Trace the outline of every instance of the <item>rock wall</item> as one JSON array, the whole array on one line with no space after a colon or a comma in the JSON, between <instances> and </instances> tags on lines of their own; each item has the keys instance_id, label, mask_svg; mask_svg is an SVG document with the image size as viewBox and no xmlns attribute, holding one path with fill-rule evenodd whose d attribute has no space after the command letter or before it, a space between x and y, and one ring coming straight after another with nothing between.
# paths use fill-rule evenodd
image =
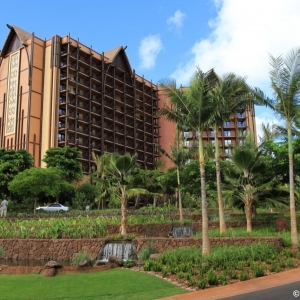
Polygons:
<instances>
[{"instance_id":1,"label":"rock wall","mask_svg":"<svg viewBox=\"0 0 300 300\"><path fill-rule=\"evenodd\" d=\"M0 247L3 247L5 251L5 257L13 259L37 259L60 260L70 260L75 255L84 251L96 258L97 254L105 243L107 239L0 239ZM156 237L154 238L137 238L133 240L133 243L136 248L138 253L146 246L150 244L155 248L156 252L160 253L166 250L182 247L192 246L201 247L202 243L202 238L168 238ZM271 238L210 238L211 246L244 245L264 241L272 244L279 248L282 248L282 239L273 237Z\"/></svg>"},{"instance_id":2,"label":"rock wall","mask_svg":"<svg viewBox=\"0 0 300 300\"><path fill-rule=\"evenodd\" d=\"M73 258L73 256L81 252L85 252L89 253L92 257L96 257L97 254L105 243L105 239L0 239L0 247L3 247L5 251L5 257L12 259L46 259L51 260L55 259L64 260L68 260Z\"/></svg>"},{"instance_id":3,"label":"rock wall","mask_svg":"<svg viewBox=\"0 0 300 300\"><path fill-rule=\"evenodd\" d=\"M169 223L164 224L161 223L157 224L127 224L127 234L136 234L137 236L156 237L167 237L172 230L172 227L179 227L179 224L173 225ZM238 228L236 227L246 228L246 222L242 221L238 221L234 222L226 222L227 228ZM107 225L107 229L110 234L118 234L120 229L120 225ZM259 222L252 222L252 226L255 228L256 227L274 224L274 228L275 226L274 222L264 221ZM183 225L186 226L192 226L196 232L201 232L202 228L202 222L197 222L190 225ZM209 228L214 229L219 228L219 222L209 222Z\"/></svg>"},{"instance_id":4,"label":"rock wall","mask_svg":"<svg viewBox=\"0 0 300 300\"><path fill-rule=\"evenodd\" d=\"M160 253L167 250L171 250L176 248L183 247L193 246L201 248L202 244L202 239L198 238L154 238L137 238L132 242L136 248L138 253L145 247L146 247L150 244L154 248L157 253ZM266 242L271 244L275 246L279 249L281 249L283 245L282 238L273 237L271 238L252 238L236 237L234 238L210 238L210 244L213 248L213 246L220 246L239 245L239 246L257 243L260 242Z\"/></svg>"}]
</instances>

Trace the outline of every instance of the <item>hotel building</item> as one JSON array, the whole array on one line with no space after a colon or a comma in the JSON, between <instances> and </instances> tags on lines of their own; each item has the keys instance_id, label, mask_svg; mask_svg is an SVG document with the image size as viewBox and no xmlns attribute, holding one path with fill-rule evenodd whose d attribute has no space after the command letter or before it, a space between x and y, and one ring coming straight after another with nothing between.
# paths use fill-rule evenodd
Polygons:
<instances>
[{"instance_id":1,"label":"hotel building","mask_svg":"<svg viewBox=\"0 0 300 300\"><path fill-rule=\"evenodd\" d=\"M159 126L156 114L158 107L158 86L136 74L131 67L125 51L126 47L118 47L110 51L99 53L69 36L60 37L56 35L47 40L43 40L15 26L8 26L9 32L0 54L0 147L8 149L25 149L34 155L34 162L36 166L44 166L42 159L48 149L53 147L74 146L83 152L80 160L84 173L89 173L94 167L91 153L93 151L98 155L108 152L137 154L137 161L143 168L154 169L159 155L154 145L159 143Z\"/></svg>"}]
</instances>

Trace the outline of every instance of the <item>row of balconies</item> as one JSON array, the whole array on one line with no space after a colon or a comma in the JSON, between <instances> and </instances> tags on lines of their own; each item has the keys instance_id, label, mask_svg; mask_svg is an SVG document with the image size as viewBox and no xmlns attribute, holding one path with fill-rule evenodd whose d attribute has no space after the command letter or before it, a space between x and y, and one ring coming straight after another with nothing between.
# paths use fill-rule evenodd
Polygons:
<instances>
[{"instance_id":1,"label":"row of balconies","mask_svg":"<svg viewBox=\"0 0 300 300\"><path fill-rule=\"evenodd\" d=\"M61 79L67 79L67 72L66 67L73 69L74 73L77 71L85 75L95 79L101 82L102 79L100 74L93 73L93 71L86 67L78 66L75 62L71 62L67 63L67 60L62 59L60 63L61 70ZM133 96L133 93L127 89L128 84L133 88L130 81L124 83L120 76L118 77L119 81L114 80L113 75L111 75L111 79L108 73L105 79L105 85L109 87L114 88L119 91ZM136 86L136 90L140 91L144 96L152 98L153 94L156 96L157 91L153 91L148 87L143 89L142 85L137 83ZM82 84L86 86L89 86L90 79L84 79L79 77L74 74L68 77L71 80ZM140 95L138 99L142 100ZM80 82L80 80L81 79L84 81ZM101 87L99 85L98 89Z\"/></svg>"}]
</instances>

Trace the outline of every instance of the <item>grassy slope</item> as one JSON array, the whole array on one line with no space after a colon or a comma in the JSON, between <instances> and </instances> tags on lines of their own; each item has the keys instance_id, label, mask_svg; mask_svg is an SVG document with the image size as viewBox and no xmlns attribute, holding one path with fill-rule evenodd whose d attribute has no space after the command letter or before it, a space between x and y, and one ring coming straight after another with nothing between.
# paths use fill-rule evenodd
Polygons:
<instances>
[{"instance_id":1,"label":"grassy slope","mask_svg":"<svg viewBox=\"0 0 300 300\"><path fill-rule=\"evenodd\" d=\"M186 291L166 281L154 276L129 270L119 269L107 270L109 271L67 275L59 275L52 278L45 278L40 275L35 274L29 275L0 275L1 288L0 299L20 300L51 299L76 299L80 300L89 299L94 300L99 299L104 300L108 299L115 300L142 300L150 300L178 294L186 293Z\"/></svg>"}]
</instances>

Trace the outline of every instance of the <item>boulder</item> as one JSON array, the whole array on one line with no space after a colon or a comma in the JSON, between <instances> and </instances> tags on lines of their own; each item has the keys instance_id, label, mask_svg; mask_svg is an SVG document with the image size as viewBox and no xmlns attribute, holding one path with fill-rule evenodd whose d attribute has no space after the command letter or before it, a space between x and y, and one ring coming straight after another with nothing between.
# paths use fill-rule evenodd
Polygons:
<instances>
[{"instance_id":1,"label":"boulder","mask_svg":"<svg viewBox=\"0 0 300 300\"><path fill-rule=\"evenodd\" d=\"M54 268L61 268L62 266L62 265L55 261L51 260L52 261L47 262L45 266L44 267L45 269Z\"/></svg>"},{"instance_id":2,"label":"boulder","mask_svg":"<svg viewBox=\"0 0 300 300\"><path fill-rule=\"evenodd\" d=\"M48 269L43 269L42 271L42 275L45 277L54 277L56 274L56 268L46 268Z\"/></svg>"},{"instance_id":3,"label":"boulder","mask_svg":"<svg viewBox=\"0 0 300 300\"><path fill-rule=\"evenodd\" d=\"M105 262L100 260L96 260L94 264L94 267L98 266L105 265Z\"/></svg>"},{"instance_id":4,"label":"boulder","mask_svg":"<svg viewBox=\"0 0 300 300\"><path fill-rule=\"evenodd\" d=\"M109 254L108 261L110 263L114 263L118 265L119 266L123 266L124 264L124 263L123 259L120 258L116 256L110 255Z\"/></svg>"},{"instance_id":5,"label":"boulder","mask_svg":"<svg viewBox=\"0 0 300 300\"><path fill-rule=\"evenodd\" d=\"M275 224L276 228L276 232L281 232L290 230L289 229L289 227L287 219L283 218L278 218L277 220L276 218Z\"/></svg>"},{"instance_id":6,"label":"boulder","mask_svg":"<svg viewBox=\"0 0 300 300\"><path fill-rule=\"evenodd\" d=\"M151 254L149 258L153 260L157 260L160 255L159 253L153 253L155 254Z\"/></svg>"},{"instance_id":7,"label":"boulder","mask_svg":"<svg viewBox=\"0 0 300 300\"><path fill-rule=\"evenodd\" d=\"M92 266L92 261L90 260L86 260L84 259L80 261L79 266L80 267L88 267Z\"/></svg>"}]
</instances>

